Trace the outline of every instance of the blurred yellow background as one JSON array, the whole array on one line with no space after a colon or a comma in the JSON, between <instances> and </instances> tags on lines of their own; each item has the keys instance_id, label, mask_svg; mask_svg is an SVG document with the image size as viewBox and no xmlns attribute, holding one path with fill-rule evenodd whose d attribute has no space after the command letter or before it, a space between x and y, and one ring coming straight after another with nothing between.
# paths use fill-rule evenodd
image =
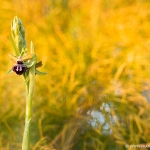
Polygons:
<instances>
[{"instance_id":1,"label":"blurred yellow background","mask_svg":"<svg viewBox=\"0 0 150 150\"><path fill-rule=\"evenodd\" d=\"M38 60L42 60L43 66L39 69L49 73L45 76L36 76L36 82L33 103L33 113L31 135L31 149L34 150L97 150L120 150L127 149L124 145L143 144L148 144L150 141L150 106L149 102L150 98L149 94L150 82L150 0L18 0L6 0L0 2L0 86L0 150L20 150L22 140L24 125L25 99L25 91L24 82L22 76L17 76L15 73L8 75L7 71L15 64L8 58L8 54L13 52L9 37L11 34L10 28L11 22L15 16L19 17L24 25L28 47L30 50L30 41L33 41L35 48L35 52L38 56Z\"/></svg>"}]
</instances>

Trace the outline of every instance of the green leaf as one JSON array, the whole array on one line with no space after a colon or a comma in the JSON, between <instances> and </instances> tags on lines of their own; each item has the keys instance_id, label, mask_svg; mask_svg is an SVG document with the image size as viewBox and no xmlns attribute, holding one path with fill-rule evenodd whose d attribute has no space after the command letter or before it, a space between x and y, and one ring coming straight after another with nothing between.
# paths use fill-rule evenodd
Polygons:
<instances>
[{"instance_id":1,"label":"green leaf","mask_svg":"<svg viewBox=\"0 0 150 150\"><path fill-rule=\"evenodd\" d=\"M25 127L23 138L22 146L22 150L29 150L29 145L30 147L29 142L29 138L30 130L30 126L31 118L26 122Z\"/></svg>"},{"instance_id":2,"label":"green leaf","mask_svg":"<svg viewBox=\"0 0 150 150\"><path fill-rule=\"evenodd\" d=\"M13 72L12 67L7 73L8 74L14 73Z\"/></svg>"},{"instance_id":3,"label":"green leaf","mask_svg":"<svg viewBox=\"0 0 150 150\"><path fill-rule=\"evenodd\" d=\"M29 77L27 76L26 80L25 78L25 83L28 83L29 81Z\"/></svg>"},{"instance_id":4,"label":"green leaf","mask_svg":"<svg viewBox=\"0 0 150 150\"><path fill-rule=\"evenodd\" d=\"M49 73L46 72L41 72L36 69L35 68L35 73L38 75L45 75Z\"/></svg>"}]
</instances>

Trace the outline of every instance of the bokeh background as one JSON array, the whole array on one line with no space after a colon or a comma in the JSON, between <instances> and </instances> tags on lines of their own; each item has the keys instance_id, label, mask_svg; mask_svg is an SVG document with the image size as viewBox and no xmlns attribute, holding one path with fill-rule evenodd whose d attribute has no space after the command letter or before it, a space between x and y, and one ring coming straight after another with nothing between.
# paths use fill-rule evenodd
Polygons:
<instances>
[{"instance_id":1,"label":"bokeh background","mask_svg":"<svg viewBox=\"0 0 150 150\"><path fill-rule=\"evenodd\" d=\"M31 150L124 150L126 144L131 145L150 144L150 91L149 93L150 85L150 0L18 0L6 0L0 2L0 150L20 150L24 128L25 100L25 90L23 76L17 76L15 73L8 75L7 71L15 64L8 58L8 54L14 52L8 37L11 35L10 26L11 22L16 15L21 19L25 29L28 48L30 48L30 41L33 41L37 55L39 60L42 60L43 66L39 69L49 73L45 76L36 76L36 83L33 104L33 111L31 135Z\"/></svg>"}]
</instances>

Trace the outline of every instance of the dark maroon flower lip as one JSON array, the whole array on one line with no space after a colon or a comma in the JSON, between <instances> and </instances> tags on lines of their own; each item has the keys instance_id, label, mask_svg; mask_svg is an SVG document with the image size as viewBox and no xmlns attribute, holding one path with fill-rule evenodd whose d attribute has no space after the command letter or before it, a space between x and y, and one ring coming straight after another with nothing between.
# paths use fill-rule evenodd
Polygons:
<instances>
[{"instance_id":1,"label":"dark maroon flower lip","mask_svg":"<svg viewBox=\"0 0 150 150\"><path fill-rule=\"evenodd\" d=\"M27 71L27 66L25 66L22 60L18 60L16 65L13 66L12 69L15 73L16 72L17 75L21 75Z\"/></svg>"}]
</instances>

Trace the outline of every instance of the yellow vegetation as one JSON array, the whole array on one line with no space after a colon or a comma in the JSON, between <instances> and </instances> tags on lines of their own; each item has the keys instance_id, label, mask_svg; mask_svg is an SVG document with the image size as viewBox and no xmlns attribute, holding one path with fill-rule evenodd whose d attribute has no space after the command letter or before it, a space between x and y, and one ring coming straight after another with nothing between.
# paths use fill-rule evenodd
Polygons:
<instances>
[{"instance_id":1,"label":"yellow vegetation","mask_svg":"<svg viewBox=\"0 0 150 150\"><path fill-rule=\"evenodd\" d=\"M18 0L6 0L0 2L0 65L0 150L20 150L22 139L24 126L25 98L25 92L23 78L15 74L7 75L7 71L15 64L8 59L8 54L13 52L9 39L10 33L10 24L14 16L18 16L22 21L25 28L27 42L29 47L30 40L34 42L36 54L43 63L41 70L49 73L45 76L36 76L36 83L33 102L33 111L31 140L31 150L38 150L100 150L117 149L121 150L126 149L125 144L132 145L147 144L150 140L150 128L149 124L150 120L150 95L149 91L150 87L150 2L147 0Z\"/></svg>"}]
</instances>

